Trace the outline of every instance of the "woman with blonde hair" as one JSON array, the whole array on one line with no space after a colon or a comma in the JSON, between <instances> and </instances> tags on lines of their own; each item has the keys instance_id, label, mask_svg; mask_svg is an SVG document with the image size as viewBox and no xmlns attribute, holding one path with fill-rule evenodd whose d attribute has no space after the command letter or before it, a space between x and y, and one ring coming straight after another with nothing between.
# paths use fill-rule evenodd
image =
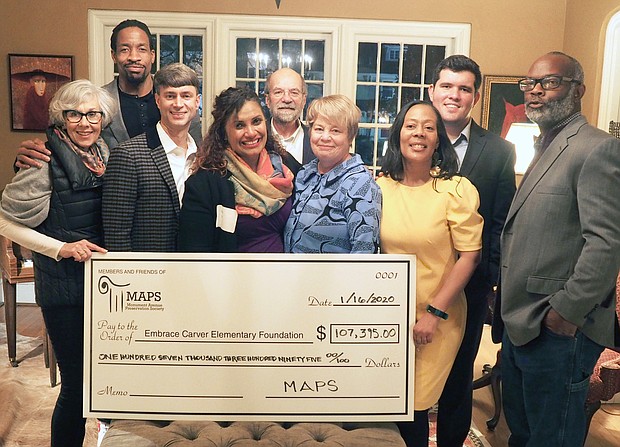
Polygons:
<instances>
[{"instance_id":1,"label":"woman with blonde hair","mask_svg":"<svg viewBox=\"0 0 620 447\"><path fill-rule=\"evenodd\" d=\"M361 113L358 107L345 95L331 95L314 100L308 108L307 117L310 128L310 144L316 159L306 164L296 177L293 208L285 228L285 251L296 253L376 253L379 245L379 224L381 213L381 193L371 174L364 166L360 156L349 152L357 132Z\"/></svg>"}]
</instances>

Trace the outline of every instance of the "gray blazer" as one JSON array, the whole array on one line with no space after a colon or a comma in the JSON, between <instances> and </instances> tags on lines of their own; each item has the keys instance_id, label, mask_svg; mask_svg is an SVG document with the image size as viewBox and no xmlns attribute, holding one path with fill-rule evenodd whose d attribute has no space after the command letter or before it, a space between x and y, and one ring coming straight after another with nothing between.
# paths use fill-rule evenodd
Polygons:
<instances>
[{"instance_id":1,"label":"gray blazer","mask_svg":"<svg viewBox=\"0 0 620 447\"><path fill-rule=\"evenodd\" d=\"M111 251L129 251L172 252L176 251L180 203L171 168L155 127L144 133L126 141L111 151L104 178L102 208L104 236L104 246Z\"/></svg>"},{"instance_id":2,"label":"gray blazer","mask_svg":"<svg viewBox=\"0 0 620 447\"><path fill-rule=\"evenodd\" d=\"M538 337L546 314L551 306L565 319L577 325L586 336L600 345L612 346L619 330L615 312L615 284L620 266L620 206L617 199L620 188L620 140L588 124L584 117L578 117L567 125L555 138L517 191L508 213L501 239L501 316L511 341L519 347Z\"/></svg>"},{"instance_id":3,"label":"gray blazer","mask_svg":"<svg viewBox=\"0 0 620 447\"><path fill-rule=\"evenodd\" d=\"M130 138L125 125L120 109L113 118L110 124L102 130L101 136L108 145L109 148L114 148ZM198 146L202 140L202 135L200 117L196 116L192 121L189 131ZM113 79L115 80L101 87L110 93L120 107L120 99L118 91L118 78Z\"/></svg>"}]
</instances>

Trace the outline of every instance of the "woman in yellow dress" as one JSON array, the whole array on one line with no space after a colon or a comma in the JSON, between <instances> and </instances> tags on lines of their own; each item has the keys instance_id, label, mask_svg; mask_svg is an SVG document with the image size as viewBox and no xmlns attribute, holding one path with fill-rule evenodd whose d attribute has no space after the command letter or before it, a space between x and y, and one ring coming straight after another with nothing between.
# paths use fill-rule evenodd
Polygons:
<instances>
[{"instance_id":1,"label":"woman in yellow dress","mask_svg":"<svg viewBox=\"0 0 620 447\"><path fill-rule=\"evenodd\" d=\"M378 180L383 196L383 211L380 228L381 253L411 253L417 256L417 286L416 321L411 331L416 348L414 399L414 422L402 422L398 424L407 445L417 447L428 445L428 409L438 401L460 345L465 327L466 307L464 288L480 259L481 239L483 220L478 213L479 198L476 188L465 178L457 175L457 155L451 144L440 116L436 109L428 102L415 101L403 106L391 128L383 171L385 175Z\"/></svg>"}]
</instances>

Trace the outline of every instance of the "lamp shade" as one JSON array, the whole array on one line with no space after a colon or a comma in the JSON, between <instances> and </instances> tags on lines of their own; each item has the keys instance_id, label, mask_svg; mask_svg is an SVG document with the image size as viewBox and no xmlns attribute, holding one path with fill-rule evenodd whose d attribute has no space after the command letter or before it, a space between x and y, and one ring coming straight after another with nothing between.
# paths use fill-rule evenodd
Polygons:
<instances>
[{"instance_id":1,"label":"lamp shade","mask_svg":"<svg viewBox=\"0 0 620 447\"><path fill-rule=\"evenodd\" d=\"M516 153L515 174L524 174L534 155L534 140L540 133L538 125L534 123L512 123L506 135L506 139L515 145Z\"/></svg>"}]
</instances>

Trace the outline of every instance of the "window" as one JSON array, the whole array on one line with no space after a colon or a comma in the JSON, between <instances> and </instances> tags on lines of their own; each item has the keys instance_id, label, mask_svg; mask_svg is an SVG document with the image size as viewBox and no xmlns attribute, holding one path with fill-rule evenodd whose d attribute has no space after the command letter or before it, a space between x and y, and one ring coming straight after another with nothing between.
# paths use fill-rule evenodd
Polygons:
<instances>
[{"instance_id":1,"label":"window","mask_svg":"<svg viewBox=\"0 0 620 447\"><path fill-rule=\"evenodd\" d=\"M326 40L306 39L299 35L297 39L289 39L278 37L261 38L257 37L239 37L235 39L236 54L235 83L237 87L246 86L257 92L262 99L264 96L265 84L267 76L280 68L287 67L299 72L306 81L308 91L307 104L316 98L323 96L325 79L325 52ZM266 113L269 113L263 100L262 101Z\"/></svg>"},{"instance_id":2,"label":"window","mask_svg":"<svg viewBox=\"0 0 620 447\"><path fill-rule=\"evenodd\" d=\"M174 61L183 61L198 71L203 83L203 118L209 115L214 96L231 85L248 85L262 96L266 76L280 67L290 67L301 73L308 85L308 100L334 93L341 93L353 98L362 111L360 129L353 149L373 171L379 170L388 131L399 108L413 98L426 98L432 70L438 61L450 54L468 54L470 30L470 24L408 22L340 19L330 19L154 12L89 10L89 64L91 81L102 85L112 79L114 68L109 53L109 41L113 27L128 17L140 17L158 37L157 50L158 66Z\"/></svg>"},{"instance_id":3,"label":"window","mask_svg":"<svg viewBox=\"0 0 620 447\"><path fill-rule=\"evenodd\" d=\"M358 42L358 51L355 100L362 113L360 127L355 143L356 152L362 157L364 163L376 171L386 150L389 129L402 105L414 99L428 99L427 89L432 80L433 67L446 56L446 49L445 45L430 45L402 43Z\"/></svg>"}]
</instances>

